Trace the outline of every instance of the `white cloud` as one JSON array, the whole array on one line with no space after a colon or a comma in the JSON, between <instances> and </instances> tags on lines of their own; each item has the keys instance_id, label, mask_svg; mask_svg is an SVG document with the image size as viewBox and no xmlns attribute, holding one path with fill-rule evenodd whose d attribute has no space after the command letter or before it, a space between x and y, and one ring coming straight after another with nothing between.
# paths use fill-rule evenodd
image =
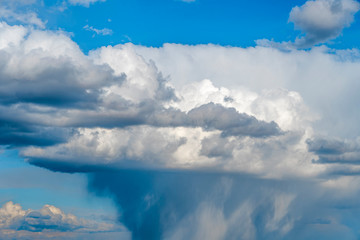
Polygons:
<instances>
[{"instance_id":1,"label":"white cloud","mask_svg":"<svg viewBox=\"0 0 360 240\"><path fill-rule=\"evenodd\" d=\"M292 9L290 13L289 21L294 23L296 29L300 29L305 35L305 36L298 38L295 43L298 47L310 47L316 44L325 42L328 40L335 38L340 35L342 31L345 27L349 27L354 20L354 15L360 10L360 4L355 0L312 0L305 3L305 4L299 7L297 6Z\"/></svg>"},{"instance_id":2,"label":"white cloud","mask_svg":"<svg viewBox=\"0 0 360 240\"><path fill-rule=\"evenodd\" d=\"M149 215L162 214L164 209L174 222L173 229L166 229L166 235L173 239L224 238L259 238L269 236L282 236L303 227L302 222L312 226L320 223L326 223L325 229L346 228L339 220L322 214L325 199L334 205L357 194L357 188L347 188L359 177L345 176L360 173L357 159L359 152L359 141L317 139L318 133L352 137L360 134L357 127L359 116L358 110L360 62L356 50L333 51L323 48L314 48L309 51L294 50L282 51L269 47L240 48L209 45L190 46L171 44L158 48L151 48L129 44L98 48L85 55L71 39L60 32L41 31L21 26L11 26L3 22L0 26L0 59L3 64L0 69L0 144L15 146L30 163L53 170L68 172L88 172L106 168L114 171L95 171L92 189L112 192L124 216L130 216L126 223L134 229L150 221L146 217L132 221L132 217L142 216L144 207ZM19 205L8 203L0 211L1 238L7 234L8 239L20 238L19 234L33 237L53 237L60 231L66 230L72 233L102 231L111 227L78 218L48 204L38 211L22 209ZM226 181L218 187L213 184L221 175L235 178L233 185ZM129 191L120 184L140 184L139 191ZM127 171L133 169L165 169L164 174L160 171ZM174 211L165 204L180 202ZM191 203L179 201L179 194ZM140 201L138 213L133 201ZM200 177L192 181L191 176L193 172ZM154 177L153 183L141 174ZM334 162L324 161L324 156ZM211 193L212 188L221 189ZM337 191L345 186L347 190Z\"/></svg>"},{"instance_id":3,"label":"white cloud","mask_svg":"<svg viewBox=\"0 0 360 240\"><path fill-rule=\"evenodd\" d=\"M172 44L166 44L161 48L149 48L141 46L134 46L136 52L148 60L152 59L160 71L166 76L170 76L172 85L183 94L192 93L187 96L184 102L191 102L202 101L202 91L208 91L212 101L218 101L228 93L218 93L224 92L223 87L232 91L239 90L244 96L240 94L236 98L239 104L233 103L239 111L244 111L261 119L261 115L254 112L248 112L243 106L250 106L246 102L254 98L259 94L267 92L268 98L277 98L276 94L270 94L275 91L282 92L278 89L288 89L294 97L292 101L297 102L296 98L301 97L306 104L302 107L289 103L288 108L298 106L305 111L307 107L311 112L298 117L310 120L319 120L312 125L320 132L341 137L355 137L359 135L360 131L354 131L353 127L360 117L355 102L360 101L359 95L355 89L359 89L358 78L360 71L360 62L355 50L344 50L336 53L325 48L314 48L309 51L294 50L288 51L281 51L275 48L267 47L241 48L210 45L202 45L192 46ZM190 86L204 79L210 79L213 85L220 90L215 91L209 87L197 92L196 88L183 87ZM284 101L278 101L268 114L275 114L275 109L279 107L281 103L288 104ZM278 115L284 116L282 110L278 110ZM304 122L300 124L295 124L292 126L303 126ZM192 99L196 94L196 99Z\"/></svg>"},{"instance_id":4,"label":"white cloud","mask_svg":"<svg viewBox=\"0 0 360 240\"><path fill-rule=\"evenodd\" d=\"M155 168L208 169L253 173L268 177L301 176L313 176L328 170L324 164L315 164L311 161L317 158L317 153L308 151L307 140L320 130L314 121L322 117L320 124L329 134L338 134L329 118L348 119L337 129L354 133L350 123L357 122L357 116L343 111L344 106L357 107L338 100L346 96L352 99L360 98L354 88L359 72L359 62L352 59L339 59L338 53L327 53L326 49L283 52L276 49L260 47L250 48L223 47L211 45L188 46L168 44L161 48L148 48L129 44L98 48L85 56L71 39L60 32L39 31L2 23L0 30L0 50L6 54L0 56L6 63L1 70L0 105L2 128L1 143L22 146L22 154L33 164L64 171L90 171L95 167L114 166L118 168L130 166ZM313 91L323 86L322 91Z\"/></svg>"},{"instance_id":5,"label":"white cloud","mask_svg":"<svg viewBox=\"0 0 360 240\"><path fill-rule=\"evenodd\" d=\"M0 0L0 3L8 5L13 5L11 6L18 5L31 5L39 2L39 0Z\"/></svg>"},{"instance_id":6,"label":"white cloud","mask_svg":"<svg viewBox=\"0 0 360 240\"><path fill-rule=\"evenodd\" d=\"M101 29L97 29L91 26L87 25L86 24L83 28L88 31L91 31L97 34L97 35L101 35L105 36L108 35L112 35L113 33L114 32L110 29L106 28Z\"/></svg>"},{"instance_id":7,"label":"white cloud","mask_svg":"<svg viewBox=\"0 0 360 240\"><path fill-rule=\"evenodd\" d=\"M88 7L91 5L89 4L93 4L97 2L104 2L107 0L69 0L69 3L72 5L79 5L83 6Z\"/></svg>"},{"instance_id":8,"label":"white cloud","mask_svg":"<svg viewBox=\"0 0 360 240\"><path fill-rule=\"evenodd\" d=\"M37 15L36 13L32 12L16 12L15 10L4 7L0 7L0 17L10 22L19 22L23 24L27 24L35 26L41 28L45 28L46 22L42 21Z\"/></svg>"},{"instance_id":9,"label":"white cloud","mask_svg":"<svg viewBox=\"0 0 360 240\"><path fill-rule=\"evenodd\" d=\"M34 237L42 239L45 238L60 237L65 240L66 236L70 237L72 232L77 233L91 233L112 232L122 230L117 224L100 221L90 220L79 218L74 215L65 213L60 209L51 205L45 205L39 210L23 209L20 204L15 204L11 201L4 204L0 210L0 237L3 239L13 239L15 238L20 239Z\"/></svg>"}]
</instances>

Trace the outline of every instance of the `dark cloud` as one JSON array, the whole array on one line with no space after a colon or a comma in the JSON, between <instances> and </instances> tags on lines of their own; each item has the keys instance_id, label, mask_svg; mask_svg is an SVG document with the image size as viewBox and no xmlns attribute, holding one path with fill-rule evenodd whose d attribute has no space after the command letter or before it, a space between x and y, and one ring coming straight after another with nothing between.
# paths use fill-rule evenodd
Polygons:
<instances>
[{"instance_id":1,"label":"dark cloud","mask_svg":"<svg viewBox=\"0 0 360 240\"><path fill-rule=\"evenodd\" d=\"M196 239L197 234L197 230L201 229L201 225L206 226L216 221L216 215L209 214L209 219L203 219L199 222L192 222L192 214L202 214L197 211L206 211L212 208L217 209L224 215L223 224L229 225L226 222L240 206L251 199L256 205L247 216L241 216L246 214L247 208L238 216L237 223L225 231L222 238L212 238L216 239L242 239L246 228L257 228L252 234L256 235L260 234L264 235L266 219L272 215L274 210L272 203L265 200L274 196L268 195L256 187L276 186L280 189L285 187L282 182L272 181L263 181L248 176L216 174L197 172L178 172L170 171L166 172L154 171L135 171L125 170L121 171L99 173L93 174L90 179L89 189L99 194L111 195L118 206L120 219L133 233L133 239L177 239L175 235L180 234L179 239ZM217 235L218 225L211 229L205 229L212 234ZM274 229L273 236L279 236L279 229ZM244 220L242 227L237 224ZM254 226L256 220L259 223ZM253 235L249 235L251 240ZM250 218L245 220L242 218Z\"/></svg>"},{"instance_id":2,"label":"dark cloud","mask_svg":"<svg viewBox=\"0 0 360 240\"><path fill-rule=\"evenodd\" d=\"M34 127L26 126L28 127L22 126L22 127L11 125L4 124L4 125L0 124L0 130L1 134L0 139L0 145L7 145L11 147L18 146L16 147L23 146L48 146L61 143L68 141L67 140L76 130L71 129L67 128L47 127Z\"/></svg>"},{"instance_id":3,"label":"dark cloud","mask_svg":"<svg viewBox=\"0 0 360 240\"><path fill-rule=\"evenodd\" d=\"M348 151L350 147L346 145L344 141L337 139L332 139L316 138L314 139L308 139L307 142L309 151L313 152L319 155L339 155L344 153Z\"/></svg>"},{"instance_id":4,"label":"dark cloud","mask_svg":"<svg viewBox=\"0 0 360 240\"><path fill-rule=\"evenodd\" d=\"M280 134L280 130L277 124L274 122L267 123L267 122L257 120L255 117L248 115L244 113L238 113L235 108L227 108L219 104L209 103L201 106L197 108L191 110L188 114L191 122L196 126L200 126L206 129L216 129L221 130L224 136L241 136L264 137L276 135Z\"/></svg>"},{"instance_id":5,"label":"dark cloud","mask_svg":"<svg viewBox=\"0 0 360 240\"><path fill-rule=\"evenodd\" d=\"M270 122L260 121L255 118L244 113L240 113L234 108L229 108L210 102L212 103L205 104L193 109L186 113L174 109L164 110L151 114L147 121L152 125L155 125L165 127L169 126L176 127L180 126L193 127L201 127L205 130L221 130L224 137L231 136L240 136L263 137L267 137L281 134L281 130L275 122Z\"/></svg>"},{"instance_id":6,"label":"dark cloud","mask_svg":"<svg viewBox=\"0 0 360 240\"><path fill-rule=\"evenodd\" d=\"M307 142L309 151L314 153L318 155L319 159L313 161L316 163L333 164L337 163L342 164L353 164L357 165L360 164L360 145L358 141L352 140L348 140L329 138L316 138L312 139L308 139ZM338 168L337 172L341 172L342 170Z\"/></svg>"},{"instance_id":7,"label":"dark cloud","mask_svg":"<svg viewBox=\"0 0 360 240\"><path fill-rule=\"evenodd\" d=\"M199 154L207 156L211 158L216 157L220 157L224 160L228 158L232 157L232 153L235 147L233 143L226 138L224 138L216 135L211 137L203 139L202 142L202 147Z\"/></svg>"},{"instance_id":8,"label":"dark cloud","mask_svg":"<svg viewBox=\"0 0 360 240\"><path fill-rule=\"evenodd\" d=\"M97 173L90 176L89 190L103 196L111 196L117 205L119 213L119 220L124 223L133 234L133 239L263 239L335 239L340 236L357 236L356 230L347 227L359 220L353 215L349 217L347 208L358 212L358 202L354 202L355 196L334 198L334 190L321 188L316 181L280 180L260 179L250 175L201 172L157 171L141 171L124 170L120 171L109 171ZM337 217L346 215L350 221L343 222Z\"/></svg>"},{"instance_id":9,"label":"dark cloud","mask_svg":"<svg viewBox=\"0 0 360 240\"><path fill-rule=\"evenodd\" d=\"M102 87L106 87L112 84L120 84L125 79L125 75L117 77L113 75L113 71L107 66L98 66L93 64L89 61L84 61L77 63L69 57L57 57L51 56L45 51L39 50L18 56L9 54L3 50L0 53L0 62L4 63L0 71L1 84L0 89L0 100L2 104L30 103L48 106L72 108L92 108L99 103L99 97ZM37 66L31 66L28 62L35 62Z\"/></svg>"}]
</instances>

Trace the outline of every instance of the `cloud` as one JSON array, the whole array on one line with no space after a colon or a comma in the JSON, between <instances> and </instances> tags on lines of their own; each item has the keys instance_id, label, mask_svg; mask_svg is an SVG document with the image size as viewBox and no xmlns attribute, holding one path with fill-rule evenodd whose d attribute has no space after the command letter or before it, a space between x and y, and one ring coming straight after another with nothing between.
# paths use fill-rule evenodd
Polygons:
<instances>
[{"instance_id":1,"label":"cloud","mask_svg":"<svg viewBox=\"0 0 360 240\"><path fill-rule=\"evenodd\" d=\"M193 171L143 171L121 170L123 171L103 172L92 174L90 180L90 189L101 196L107 192L111 194L119 209L119 220L124 223L133 234L133 239L197 239L201 238L214 239L316 239L336 239L343 236L347 239L353 239L358 236L357 229L350 225L359 223L359 219L353 212L358 212L357 189L350 190L345 186L330 187L331 181L322 180L290 179L283 180L261 179L250 175L238 174L225 174ZM351 186L359 181L352 178L345 181ZM348 214L349 209L353 214Z\"/></svg>"},{"instance_id":2,"label":"cloud","mask_svg":"<svg viewBox=\"0 0 360 240\"><path fill-rule=\"evenodd\" d=\"M310 174L320 171L321 166L312 166L311 161L313 157L307 150L304 138L310 137L311 131L309 115L299 93L282 90L270 90L259 93L247 90L233 90L215 87L209 79L186 85L184 90L176 90L158 70L154 62L146 60L136 52L132 44L104 47L93 51L86 57L75 43L62 33L30 30L3 24L3 34L11 32L13 37L3 42L2 50L5 64L0 72L2 78L0 106L3 135L1 142L6 145L23 147L21 152L30 163L51 169L70 172L79 171L91 171L97 168L115 167L200 169L205 168L230 171L243 171L262 175L283 176L282 163L292 159L292 167L285 174ZM219 154L220 142L229 142L228 153ZM304 155L310 167L298 167L296 162L303 161ZM209 145L209 138L219 141ZM276 166L276 171L267 171L272 166ZM227 156L228 161L222 161L222 156ZM246 161L251 155L253 161Z\"/></svg>"},{"instance_id":3,"label":"cloud","mask_svg":"<svg viewBox=\"0 0 360 240\"><path fill-rule=\"evenodd\" d=\"M323 43L339 36L344 28L349 26L354 20L354 15L360 10L360 4L354 0L317 0L313 1L307 1L304 5L295 7L290 11L289 21L294 23L295 28L299 29L306 35L295 40L295 45L302 48L307 48L319 43Z\"/></svg>"},{"instance_id":4,"label":"cloud","mask_svg":"<svg viewBox=\"0 0 360 240\"><path fill-rule=\"evenodd\" d=\"M332 90L339 89L336 84L313 96L307 77L314 74L309 66L316 64L331 71L331 83L336 83L339 67L336 55L315 49L309 52L294 51L284 52L275 49L259 47L247 49L202 45L196 47L177 45L166 45L162 48L146 48L129 44L105 47L90 51L89 55L84 55L73 41L60 32L38 31L19 26L10 26L3 22L0 33L2 37L0 58L5 62L1 69L1 121L3 133L1 143L11 147L22 146L21 153L30 163L57 171L74 172L87 172L110 167L120 168L201 169L244 172L269 177L283 177L287 175L315 175L325 171L327 166L312 163L317 153L308 150L306 140L312 137L315 115L305 104L302 93L312 105L319 104L323 98L331 102ZM351 85L358 69L358 62L346 60L343 64L344 68L351 69L344 78L347 86ZM268 67L270 59L278 59L279 67ZM169 60L179 67L181 72L163 63ZM213 54L222 56L222 63L217 61ZM215 72L213 64L225 67ZM271 81L282 88L272 88ZM248 71L259 67L264 71ZM287 91L287 87L301 91ZM220 83L228 87L217 87ZM337 91L339 95L349 93ZM213 80L205 79L208 74Z\"/></svg>"},{"instance_id":5,"label":"cloud","mask_svg":"<svg viewBox=\"0 0 360 240\"><path fill-rule=\"evenodd\" d=\"M12 33L13 38L5 38L2 48L4 64L0 73L2 77L1 94L1 121L3 133L0 142L5 145L25 147L23 153L31 163L62 171L87 171L88 167L102 167L110 165L120 167L134 164L141 168L141 164L150 168L159 167L184 167L192 161L191 157L198 156L202 140L206 135L221 134L222 138L239 137L239 141L244 141L241 137L250 137L245 141L255 142L264 142L273 137L281 138L281 129L273 120L265 121L239 111L230 103L231 96L224 102L229 104L206 102L187 109L179 108L181 102L174 89L157 69L153 62L148 62L135 52L132 44L101 48L85 56L75 43L61 33L41 31L33 31L20 27L13 27L3 23L2 34ZM219 159L206 158L202 164L194 164L198 167L215 167L220 164ZM105 145L114 151L103 152L101 142L107 142L107 138L120 140L116 147L110 142ZM182 158L179 152L184 144L191 155ZM89 152L93 153L88 162L83 162L84 156ZM74 146L83 146L84 151L75 151ZM72 167L67 164L76 159L77 164ZM211 87L211 83L204 81L205 86ZM225 168L231 168L231 164L224 164ZM30 145L39 147L25 148ZM104 156L109 162L103 162ZM190 132L186 137L183 132ZM119 139L134 139L123 141ZM194 133L201 133L196 137Z\"/></svg>"},{"instance_id":6,"label":"cloud","mask_svg":"<svg viewBox=\"0 0 360 240\"><path fill-rule=\"evenodd\" d=\"M97 34L97 35L101 35L105 36L108 35L112 35L113 33L114 32L110 29L106 28L101 29L97 29L91 26L87 25L86 25L82 28L88 31L91 31Z\"/></svg>"},{"instance_id":7,"label":"cloud","mask_svg":"<svg viewBox=\"0 0 360 240\"><path fill-rule=\"evenodd\" d=\"M0 7L0 13L1 19L5 20L9 22L14 22L19 23L32 25L37 27L43 29L45 28L46 22L42 21L37 15L35 12L17 12L13 9L10 9L6 7Z\"/></svg>"},{"instance_id":8,"label":"cloud","mask_svg":"<svg viewBox=\"0 0 360 240\"><path fill-rule=\"evenodd\" d=\"M112 193L121 213L120 218L133 233L133 239L141 239L145 237L149 239L197 239L201 238L214 239L232 239L236 238L257 239L265 239L270 236L281 236L291 230L292 226L286 228L286 224L292 221L291 209L294 196L289 193L281 192L287 187L281 183L276 183L271 180L267 181L256 179L245 175L230 175L214 174L203 172L165 172L133 171L128 170L107 174L101 173L93 174L90 183L91 189L99 193L106 189ZM270 191L263 191L256 187L266 188ZM261 225L254 222L260 221ZM274 190L276 194L272 195Z\"/></svg>"},{"instance_id":9,"label":"cloud","mask_svg":"<svg viewBox=\"0 0 360 240\"><path fill-rule=\"evenodd\" d=\"M358 79L360 63L354 50L333 51L327 48L314 48L308 51L295 50L287 51L281 51L276 48L268 47L241 48L206 45L191 46L174 44L166 44L161 48L149 48L141 46L135 46L135 51L147 60L152 59L164 76L171 76L171 84L183 95L183 101L176 103L179 108L188 111L192 108L209 102L220 103L225 106L233 106L240 112L244 112L254 116L260 120L275 121L282 130L294 130L311 126L324 134L353 138L359 135L360 131L354 130L353 126L356 125L360 116L354 103L360 100L357 90L359 88ZM231 102L225 102L224 98L230 95L235 100ZM202 81L210 78L210 82Z\"/></svg>"},{"instance_id":10,"label":"cloud","mask_svg":"<svg viewBox=\"0 0 360 240\"><path fill-rule=\"evenodd\" d=\"M4 239L16 238L19 239L34 237L42 239L54 237L59 237L64 240L67 237L71 237L71 233L94 233L119 232L120 228L116 224L100 221L90 220L79 218L74 215L65 213L60 209L51 205L45 205L39 210L34 210L30 209L24 210L20 204L15 204L11 201L4 204L0 210L0 236Z\"/></svg>"},{"instance_id":11,"label":"cloud","mask_svg":"<svg viewBox=\"0 0 360 240\"><path fill-rule=\"evenodd\" d=\"M356 170L355 166L360 164L360 146L359 139L353 140L330 138L316 138L312 139L308 139L307 142L309 151L316 153L318 156L318 160L313 160L317 163L324 164L342 164L349 165L348 172L349 173L353 172L350 170Z\"/></svg>"},{"instance_id":12,"label":"cloud","mask_svg":"<svg viewBox=\"0 0 360 240\"><path fill-rule=\"evenodd\" d=\"M349 187L357 179L355 174L333 174L345 170L357 171L356 163L317 163L319 157L336 157L357 154L357 145L343 140L345 136L351 138L359 132L353 128L358 122L358 111L349 111L357 108L358 92L359 58L351 51L338 52L323 48L314 48L308 51L298 50L281 51L271 47L259 47L243 48L206 45L191 46L170 44L155 48L126 44L99 48L84 54L75 42L60 32L37 30L22 26L11 26L2 22L0 29L0 143L17 149L29 163L55 171L70 172L86 172L90 179L89 190L99 194L111 195L118 206L119 218L132 232L135 239L149 238L190 239L208 238L221 239L271 239L278 238L301 239L325 236L330 232L334 235L355 236L351 226L358 226L358 219L351 219L352 223L345 223L340 219L347 214L338 205L357 208L350 204L357 197L357 190ZM25 230L10 230L19 233L33 228L37 231L48 226L40 212L31 210L40 216L34 226L21 217ZM332 142L328 139L320 141L314 137L323 132L337 136L339 140ZM60 222L59 226L65 230L67 225Z\"/></svg>"},{"instance_id":13,"label":"cloud","mask_svg":"<svg viewBox=\"0 0 360 240\"><path fill-rule=\"evenodd\" d=\"M89 4L93 4L97 2L104 2L107 0L69 0L69 3L72 5L79 5L83 6L88 7L91 5Z\"/></svg>"}]
</instances>

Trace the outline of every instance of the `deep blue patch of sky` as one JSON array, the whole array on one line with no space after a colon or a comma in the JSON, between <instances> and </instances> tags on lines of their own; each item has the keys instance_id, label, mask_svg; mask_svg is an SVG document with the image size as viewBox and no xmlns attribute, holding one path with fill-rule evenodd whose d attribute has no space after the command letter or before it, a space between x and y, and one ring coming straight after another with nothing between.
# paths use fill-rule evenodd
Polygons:
<instances>
[{"instance_id":1,"label":"deep blue patch of sky","mask_svg":"<svg viewBox=\"0 0 360 240\"><path fill-rule=\"evenodd\" d=\"M51 29L61 29L73 33L72 39L78 43L84 52L103 46L129 42L146 46L160 47L165 43L177 43L194 45L211 43L228 46L238 46L243 47L254 46L257 39L272 39L277 42L286 41L293 41L300 32L294 30L293 24L288 22L289 13L294 6L299 6L305 3L305 0L288 1L284 0L259 0L255 1L237 0L199 0L189 3L176 0L108 0L104 2L99 2L92 5L88 8L79 6L72 6L62 12L52 11L40 12L44 19L48 20L47 27ZM359 47L360 29L360 16L356 15L351 30L345 29L343 35L327 44L333 48L348 48ZM113 30L113 34L105 36L98 35L84 29L85 24L98 29L107 28ZM45 7L53 5L53 1L45 0Z\"/></svg>"}]
</instances>

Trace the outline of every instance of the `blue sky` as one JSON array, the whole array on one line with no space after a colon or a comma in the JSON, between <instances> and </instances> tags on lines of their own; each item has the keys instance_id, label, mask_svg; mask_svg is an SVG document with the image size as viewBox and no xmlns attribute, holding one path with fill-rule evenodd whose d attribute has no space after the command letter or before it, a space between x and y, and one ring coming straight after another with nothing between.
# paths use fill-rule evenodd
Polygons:
<instances>
[{"instance_id":1,"label":"blue sky","mask_svg":"<svg viewBox=\"0 0 360 240\"><path fill-rule=\"evenodd\" d=\"M290 10L295 6L303 4L307 1L281 1L277 0L269 1L238 1L226 0L221 2L214 0L207 0L187 2L163 0L151 1L140 0L136 1L125 1L108 0L104 2L98 2L88 7L78 6L70 6L65 9L58 10L59 6L63 6L62 1L44 1L42 6L34 6L26 8L33 8L41 17L47 21L47 28L54 30L60 29L74 34L73 39L85 52L98 47L128 42L148 46L159 47L165 43L198 44L205 44L209 43L241 47L254 46L257 39L273 39L277 41L292 41L300 32L294 30L294 25L288 22ZM344 34L329 44L334 48L351 48L358 47L358 39L360 35L359 26L359 16L355 14L355 20L350 29L345 29ZM93 37L93 32L86 32L84 28L86 24L100 30L106 28L113 30L111 35Z\"/></svg>"},{"instance_id":2,"label":"blue sky","mask_svg":"<svg viewBox=\"0 0 360 240\"><path fill-rule=\"evenodd\" d=\"M118 239L358 239L360 183L360 136L358 107L360 83L360 4L357 0L260 1L202 0L187 1L175 0L18 0L14 1L0 0L0 205L0 239L9 239Z\"/></svg>"}]
</instances>

